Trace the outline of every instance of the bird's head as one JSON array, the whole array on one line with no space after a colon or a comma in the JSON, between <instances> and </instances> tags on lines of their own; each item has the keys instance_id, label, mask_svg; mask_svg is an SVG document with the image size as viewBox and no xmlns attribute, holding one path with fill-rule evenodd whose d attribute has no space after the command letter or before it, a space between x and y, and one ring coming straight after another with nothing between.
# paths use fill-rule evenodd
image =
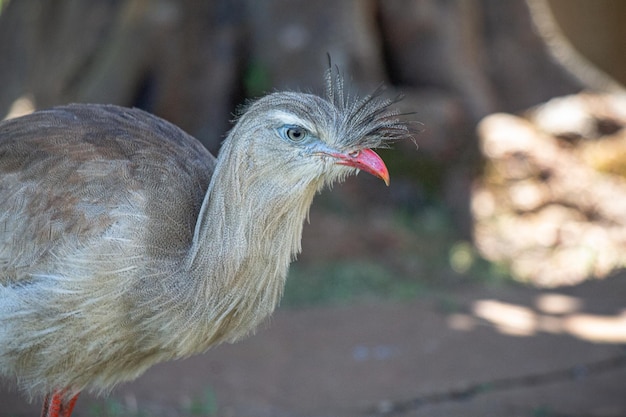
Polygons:
<instances>
[{"instance_id":1,"label":"bird's head","mask_svg":"<svg viewBox=\"0 0 626 417\"><path fill-rule=\"evenodd\" d=\"M325 184L330 184L360 170L370 173L389 183L389 174L383 161L371 148L385 146L389 141L410 136L407 126L399 120L398 113L390 108L394 101L381 98L381 89L370 95L361 98L348 95L344 91L342 77L329 71L327 75L327 95L323 98L312 94L293 92L279 92L270 94L250 104L240 117L231 135L238 138L237 143L229 144L239 148L238 155L245 155L245 159L238 162L246 166L247 175L268 177L286 187L314 185L318 189Z\"/></svg>"},{"instance_id":2,"label":"bird's head","mask_svg":"<svg viewBox=\"0 0 626 417\"><path fill-rule=\"evenodd\" d=\"M385 164L372 148L383 146L390 141L410 136L409 130L390 107L393 101L382 99L380 89L373 94L359 98L344 93L342 77L327 71L327 92L324 98L311 94L292 92L279 92L268 95L250 104L241 114L222 146L211 182L196 227L193 246L189 253L190 268L239 286L238 294L246 294L264 310L251 316L264 317L274 308L282 291L289 263L300 249L303 224L316 191L359 170L366 171L388 182L389 175ZM230 299L222 296L219 303Z\"/></svg>"}]
</instances>

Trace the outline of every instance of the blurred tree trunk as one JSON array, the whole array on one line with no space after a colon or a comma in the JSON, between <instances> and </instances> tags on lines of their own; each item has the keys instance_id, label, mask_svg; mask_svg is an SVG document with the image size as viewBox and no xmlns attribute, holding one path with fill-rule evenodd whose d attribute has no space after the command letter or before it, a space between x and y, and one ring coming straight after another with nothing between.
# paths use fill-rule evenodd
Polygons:
<instances>
[{"instance_id":1,"label":"blurred tree trunk","mask_svg":"<svg viewBox=\"0 0 626 417\"><path fill-rule=\"evenodd\" d=\"M545 0L373 0L318 1L298 0L219 0L209 1L137 0L100 2L37 0L10 0L0 15L0 78L4 84L0 94L0 114L5 115L20 96L30 98L37 109L70 102L102 102L141 107L167 119L199 138L210 150L215 151L228 128L235 106L246 98L279 88L320 91L328 53L356 90L367 91L382 82L405 94L404 109L413 112L424 127L418 137L420 153L407 143L407 152L396 153L398 167L404 167L407 187L396 187L407 194L395 196L401 201L416 200L424 190L442 195L455 211L463 229L469 229L468 190L479 156L474 128L479 119L495 111L518 111L556 96L575 92L590 86L559 64L536 29L529 3L546 5Z\"/></svg>"},{"instance_id":2,"label":"blurred tree trunk","mask_svg":"<svg viewBox=\"0 0 626 417\"><path fill-rule=\"evenodd\" d=\"M552 12L555 20L566 39L568 43L580 53L582 58L588 61L613 78L623 86L626 85L626 25L623 21L626 17L626 2L619 0L590 1L586 0L548 0L546 4Z\"/></svg>"},{"instance_id":3,"label":"blurred tree trunk","mask_svg":"<svg viewBox=\"0 0 626 417\"><path fill-rule=\"evenodd\" d=\"M238 53L243 33L236 1L221 0L208 2L186 1L179 2L139 0L98 2L33 0L29 1L11 1L0 16L0 78L7 87L0 94L0 109L4 115L16 99L26 95L32 97L37 109L70 102L99 102L141 107L177 123L200 137L214 151L228 126L231 110L238 92L241 59Z\"/></svg>"}]
</instances>

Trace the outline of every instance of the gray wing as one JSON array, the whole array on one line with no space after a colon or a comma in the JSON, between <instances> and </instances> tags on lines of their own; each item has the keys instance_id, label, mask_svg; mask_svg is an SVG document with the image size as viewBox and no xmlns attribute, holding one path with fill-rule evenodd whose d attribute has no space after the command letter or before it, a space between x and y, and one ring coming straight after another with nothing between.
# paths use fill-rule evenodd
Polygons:
<instances>
[{"instance_id":1,"label":"gray wing","mask_svg":"<svg viewBox=\"0 0 626 417\"><path fill-rule=\"evenodd\" d=\"M31 270L45 271L46 263L56 261L89 243L116 233L115 240L145 247L147 256L163 257L181 253L189 247L198 214L216 163L215 158L196 140L172 124L140 110L104 105L70 105L36 113L0 123L0 284L8 284L27 280Z\"/></svg>"}]
</instances>

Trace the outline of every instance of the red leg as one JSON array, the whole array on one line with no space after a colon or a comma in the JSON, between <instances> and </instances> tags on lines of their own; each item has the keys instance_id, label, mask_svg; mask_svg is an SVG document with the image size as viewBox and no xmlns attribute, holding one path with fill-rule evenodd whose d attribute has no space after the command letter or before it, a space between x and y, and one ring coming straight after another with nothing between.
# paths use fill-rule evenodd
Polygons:
<instances>
[{"instance_id":1,"label":"red leg","mask_svg":"<svg viewBox=\"0 0 626 417\"><path fill-rule=\"evenodd\" d=\"M41 417L71 417L71 415L79 394L77 394L69 398L65 396L64 391L55 391L51 394L47 394L44 401Z\"/></svg>"}]
</instances>

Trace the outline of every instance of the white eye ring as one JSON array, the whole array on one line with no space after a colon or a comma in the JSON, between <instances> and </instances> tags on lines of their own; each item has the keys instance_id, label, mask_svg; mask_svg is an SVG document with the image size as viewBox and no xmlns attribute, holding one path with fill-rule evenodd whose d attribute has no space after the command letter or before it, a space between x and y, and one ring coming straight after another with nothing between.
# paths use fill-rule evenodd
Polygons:
<instances>
[{"instance_id":1,"label":"white eye ring","mask_svg":"<svg viewBox=\"0 0 626 417\"><path fill-rule=\"evenodd\" d=\"M279 128L278 132L282 138L295 143L301 142L308 138L310 134L308 130L300 126L296 125L284 125Z\"/></svg>"}]
</instances>

